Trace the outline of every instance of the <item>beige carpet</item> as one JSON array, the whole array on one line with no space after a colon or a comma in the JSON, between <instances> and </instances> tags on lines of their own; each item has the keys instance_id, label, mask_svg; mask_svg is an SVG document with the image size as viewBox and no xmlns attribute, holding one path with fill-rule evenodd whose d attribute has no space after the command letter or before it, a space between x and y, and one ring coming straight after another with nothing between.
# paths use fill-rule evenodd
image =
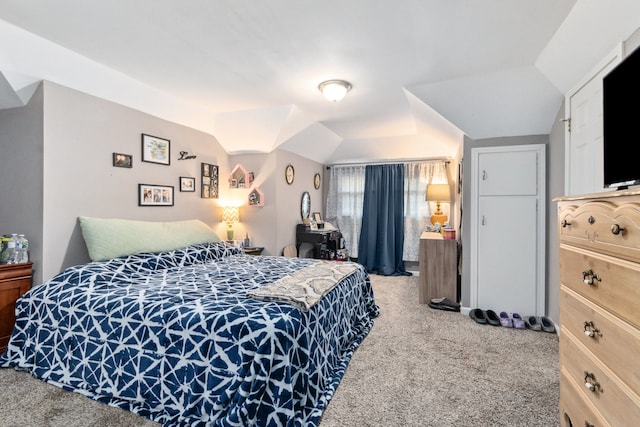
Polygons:
<instances>
[{"instance_id":1,"label":"beige carpet","mask_svg":"<svg viewBox=\"0 0 640 427\"><path fill-rule=\"evenodd\" d=\"M480 325L460 314L433 310L417 303L417 277L392 277L372 276L372 282L381 313L369 335L355 353L342 381L321 420L320 427L377 426L558 426L558 340L555 334ZM0 369L0 426L51 426L70 427L99 426L158 426L158 424L124 411L57 388L10 369Z\"/></svg>"}]
</instances>

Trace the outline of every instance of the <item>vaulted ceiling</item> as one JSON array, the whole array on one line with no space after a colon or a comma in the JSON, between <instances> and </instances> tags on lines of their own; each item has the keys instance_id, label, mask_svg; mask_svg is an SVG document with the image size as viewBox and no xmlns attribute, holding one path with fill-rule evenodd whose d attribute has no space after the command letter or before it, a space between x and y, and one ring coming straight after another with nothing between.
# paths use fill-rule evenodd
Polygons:
<instances>
[{"instance_id":1,"label":"vaulted ceiling","mask_svg":"<svg viewBox=\"0 0 640 427\"><path fill-rule=\"evenodd\" d=\"M231 153L269 152L278 147L324 163L334 163L397 158L448 157L456 154L464 134L474 139L549 133L564 96L608 53L640 26L640 2L633 0L446 0L282 0L266 1L244 0L112 0L103 2L80 0L0 0L0 109L23 105L36 82L46 79L210 133ZM326 79L347 79L354 87L341 102L330 103L322 97L316 86Z\"/></svg>"}]
</instances>

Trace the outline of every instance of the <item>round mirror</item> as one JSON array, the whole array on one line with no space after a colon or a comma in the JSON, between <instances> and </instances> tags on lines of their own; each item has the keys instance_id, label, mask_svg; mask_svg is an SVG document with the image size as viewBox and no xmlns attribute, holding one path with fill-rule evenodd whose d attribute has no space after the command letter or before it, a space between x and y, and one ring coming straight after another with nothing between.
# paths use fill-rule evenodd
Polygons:
<instances>
[{"instance_id":1,"label":"round mirror","mask_svg":"<svg viewBox=\"0 0 640 427\"><path fill-rule=\"evenodd\" d=\"M305 191L302 195L301 204L301 216L303 221L309 218L311 205L309 192Z\"/></svg>"}]
</instances>

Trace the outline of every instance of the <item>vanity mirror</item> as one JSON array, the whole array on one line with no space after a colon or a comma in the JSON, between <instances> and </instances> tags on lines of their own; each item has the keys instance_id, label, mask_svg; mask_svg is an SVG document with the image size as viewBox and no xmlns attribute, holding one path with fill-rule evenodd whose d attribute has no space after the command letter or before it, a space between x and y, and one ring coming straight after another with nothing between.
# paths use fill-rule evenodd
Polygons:
<instances>
[{"instance_id":1,"label":"vanity mirror","mask_svg":"<svg viewBox=\"0 0 640 427\"><path fill-rule=\"evenodd\" d=\"M304 191L302 195L301 202L301 217L304 224L308 224L309 222L310 210L311 207L310 196L309 192Z\"/></svg>"}]
</instances>

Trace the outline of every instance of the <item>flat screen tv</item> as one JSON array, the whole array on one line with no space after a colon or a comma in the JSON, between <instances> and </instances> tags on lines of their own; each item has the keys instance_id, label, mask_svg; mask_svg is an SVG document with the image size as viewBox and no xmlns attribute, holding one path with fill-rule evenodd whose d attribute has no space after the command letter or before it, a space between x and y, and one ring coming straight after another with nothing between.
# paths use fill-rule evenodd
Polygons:
<instances>
[{"instance_id":1,"label":"flat screen tv","mask_svg":"<svg viewBox=\"0 0 640 427\"><path fill-rule=\"evenodd\" d=\"M604 165L604 187L621 189L640 184L640 160L636 154L638 148L636 144L640 130L640 49L636 49L603 78L603 143Z\"/></svg>"}]
</instances>

